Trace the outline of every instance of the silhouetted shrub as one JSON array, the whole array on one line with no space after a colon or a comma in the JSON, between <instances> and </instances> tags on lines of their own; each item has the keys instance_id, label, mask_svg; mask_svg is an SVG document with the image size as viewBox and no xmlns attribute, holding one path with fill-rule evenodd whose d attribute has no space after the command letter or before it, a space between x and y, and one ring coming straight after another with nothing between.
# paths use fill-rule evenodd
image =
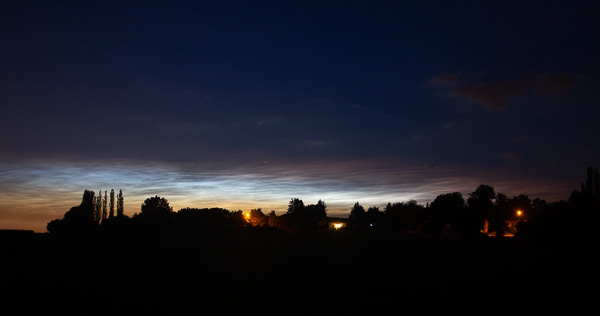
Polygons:
<instances>
[{"instance_id":1,"label":"silhouetted shrub","mask_svg":"<svg viewBox=\"0 0 600 316\"><path fill-rule=\"evenodd\" d=\"M389 231L401 230L405 231L412 230L417 230L421 223L427 220L427 214L424 207L420 205L414 200L410 200L406 202L388 203L384 212L385 228Z\"/></svg>"},{"instance_id":2,"label":"silhouetted shrub","mask_svg":"<svg viewBox=\"0 0 600 316\"><path fill-rule=\"evenodd\" d=\"M442 194L437 196L433 202L429 206L429 211L431 227L431 232L434 234L438 234L454 232L458 231L459 219L465 208L465 202L461 193L457 192Z\"/></svg>"},{"instance_id":3,"label":"silhouetted shrub","mask_svg":"<svg viewBox=\"0 0 600 316\"><path fill-rule=\"evenodd\" d=\"M176 226L178 230L184 233L202 233L228 230L241 229L246 224L240 212L232 212L225 209L217 208L207 209L185 208L178 211L175 215Z\"/></svg>"},{"instance_id":4,"label":"silhouetted shrub","mask_svg":"<svg viewBox=\"0 0 600 316\"><path fill-rule=\"evenodd\" d=\"M167 199L157 196L154 197L147 198L141 206L141 213L135 213L132 219L134 225L137 230L149 233L166 233L174 231L175 225L174 213L172 210Z\"/></svg>"},{"instance_id":5,"label":"silhouetted shrub","mask_svg":"<svg viewBox=\"0 0 600 316\"><path fill-rule=\"evenodd\" d=\"M80 205L72 208L64 214L63 219L57 219L52 221L47 224L47 229L50 234L84 234L97 232L99 226L94 214L94 210L95 206L94 201L94 191L84 190L82 201Z\"/></svg>"}]
</instances>

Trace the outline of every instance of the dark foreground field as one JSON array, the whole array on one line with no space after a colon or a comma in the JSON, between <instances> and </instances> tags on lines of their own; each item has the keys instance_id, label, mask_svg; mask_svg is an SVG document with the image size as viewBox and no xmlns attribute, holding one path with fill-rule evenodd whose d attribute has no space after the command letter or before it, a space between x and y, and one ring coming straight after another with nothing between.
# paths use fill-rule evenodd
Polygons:
<instances>
[{"instance_id":1,"label":"dark foreground field","mask_svg":"<svg viewBox=\"0 0 600 316\"><path fill-rule=\"evenodd\" d=\"M15 307L22 314L68 312L83 314L232 314L364 314L368 315L391 314L399 315L424 314L537 314L541 312L579 314L596 311L599 305L598 286L600 265L595 247L576 244L526 244L514 239L498 240L489 239L464 241L409 235L353 234L338 232L311 234L295 234L257 231L232 234L216 234L204 236L151 238L131 237L94 239L60 240L41 234L24 238L6 238L0 241L0 275L2 282L2 304L5 310Z\"/></svg>"}]
</instances>

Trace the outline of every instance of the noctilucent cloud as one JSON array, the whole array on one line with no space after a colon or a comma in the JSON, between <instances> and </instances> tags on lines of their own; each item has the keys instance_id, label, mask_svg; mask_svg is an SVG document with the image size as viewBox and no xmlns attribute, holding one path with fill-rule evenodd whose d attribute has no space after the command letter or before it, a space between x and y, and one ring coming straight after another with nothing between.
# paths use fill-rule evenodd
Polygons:
<instances>
[{"instance_id":1,"label":"noctilucent cloud","mask_svg":"<svg viewBox=\"0 0 600 316\"><path fill-rule=\"evenodd\" d=\"M600 27L591 4L568 1L531 2L525 1L477 2L417 1L413 3L373 1L213 1L85 3L18 2L3 4L0 13L0 105L0 229L32 229L43 232L48 221L61 217L70 207L79 204L83 190L124 190L126 215L137 213L144 198L157 195L167 198L175 210L186 207L217 207L284 212L290 199L297 197L310 204L324 199L330 216L347 216L353 203L378 206L415 198L420 204L430 202L439 194L457 191L467 195L483 182L508 195L527 194L553 201L567 198L584 178L586 167L600 165L599 133L600 43L593 35Z\"/></svg>"}]
</instances>

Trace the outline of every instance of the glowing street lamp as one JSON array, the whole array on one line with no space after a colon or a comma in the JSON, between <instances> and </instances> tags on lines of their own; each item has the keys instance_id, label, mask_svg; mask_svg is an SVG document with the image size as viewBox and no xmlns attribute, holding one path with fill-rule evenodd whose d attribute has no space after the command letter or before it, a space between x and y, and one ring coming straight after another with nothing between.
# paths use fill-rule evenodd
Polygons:
<instances>
[{"instance_id":1,"label":"glowing street lamp","mask_svg":"<svg viewBox=\"0 0 600 316\"><path fill-rule=\"evenodd\" d=\"M522 211L520 210L518 210L517 209L516 214L518 217L522 216Z\"/></svg>"}]
</instances>

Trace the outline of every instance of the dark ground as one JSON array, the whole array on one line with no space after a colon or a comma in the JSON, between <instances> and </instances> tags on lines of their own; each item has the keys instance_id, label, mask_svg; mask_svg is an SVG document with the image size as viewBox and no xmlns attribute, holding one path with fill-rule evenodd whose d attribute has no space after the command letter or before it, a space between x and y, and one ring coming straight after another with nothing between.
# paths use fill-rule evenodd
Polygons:
<instances>
[{"instance_id":1,"label":"dark ground","mask_svg":"<svg viewBox=\"0 0 600 316\"><path fill-rule=\"evenodd\" d=\"M80 314L233 314L356 314L379 315L449 314L464 315L507 314L595 314L600 306L598 292L600 260L596 258L598 248L574 243L534 244L512 239L487 239L465 241L412 235L358 234L335 232L307 234L266 231L232 233L189 237L111 237L62 240L44 234L0 239L0 272L3 310L14 307L23 314L73 312Z\"/></svg>"}]
</instances>

